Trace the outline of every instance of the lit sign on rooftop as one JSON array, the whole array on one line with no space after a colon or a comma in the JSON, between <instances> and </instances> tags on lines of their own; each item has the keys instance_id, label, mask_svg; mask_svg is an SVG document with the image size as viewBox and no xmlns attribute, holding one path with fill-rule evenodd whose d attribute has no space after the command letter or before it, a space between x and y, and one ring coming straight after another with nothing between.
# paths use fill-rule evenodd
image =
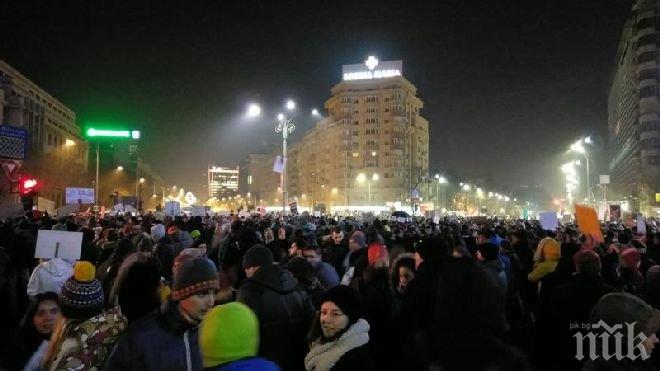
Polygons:
<instances>
[{"instance_id":1,"label":"lit sign on rooftop","mask_svg":"<svg viewBox=\"0 0 660 371\"><path fill-rule=\"evenodd\" d=\"M390 77L401 76L402 66L402 60L390 61L380 61L374 56L369 56L363 64L344 65L342 68L343 80L361 80L385 78Z\"/></svg>"}]
</instances>

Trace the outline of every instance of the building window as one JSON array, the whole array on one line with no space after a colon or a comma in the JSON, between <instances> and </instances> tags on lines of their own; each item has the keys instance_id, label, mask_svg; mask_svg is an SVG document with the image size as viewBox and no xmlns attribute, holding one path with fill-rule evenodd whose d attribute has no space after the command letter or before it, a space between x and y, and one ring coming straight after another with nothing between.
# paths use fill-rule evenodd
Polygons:
<instances>
[{"instance_id":1,"label":"building window","mask_svg":"<svg viewBox=\"0 0 660 371\"><path fill-rule=\"evenodd\" d=\"M367 113L376 113L377 111L378 110L374 107L368 107L366 110Z\"/></svg>"},{"instance_id":2,"label":"building window","mask_svg":"<svg viewBox=\"0 0 660 371\"><path fill-rule=\"evenodd\" d=\"M400 92L396 92L398 93L393 93L392 95L392 99L397 100L397 99L401 99L402 95Z\"/></svg>"},{"instance_id":3,"label":"building window","mask_svg":"<svg viewBox=\"0 0 660 371\"><path fill-rule=\"evenodd\" d=\"M366 124L378 124L378 119L376 118L367 118L365 121Z\"/></svg>"},{"instance_id":4,"label":"building window","mask_svg":"<svg viewBox=\"0 0 660 371\"><path fill-rule=\"evenodd\" d=\"M352 157L357 158L359 155L359 153L357 152L353 152L352 155Z\"/></svg>"},{"instance_id":5,"label":"building window","mask_svg":"<svg viewBox=\"0 0 660 371\"><path fill-rule=\"evenodd\" d=\"M354 136L358 136L359 135L359 131L355 130L352 132L353 137Z\"/></svg>"},{"instance_id":6,"label":"building window","mask_svg":"<svg viewBox=\"0 0 660 371\"><path fill-rule=\"evenodd\" d=\"M656 88L655 84L653 85L651 85L643 87L640 89L639 94L640 98L651 97L656 95Z\"/></svg>"},{"instance_id":7,"label":"building window","mask_svg":"<svg viewBox=\"0 0 660 371\"><path fill-rule=\"evenodd\" d=\"M368 103L374 103L378 102L378 96L368 96L365 98L365 102Z\"/></svg>"},{"instance_id":8,"label":"building window","mask_svg":"<svg viewBox=\"0 0 660 371\"><path fill-rule=\"evenodd\" d=\"M48 138L47 141L48 145L52 145L52 139L53 139L51 134L48 134Z\"/></svg>"},{"instance_id":9,"label":"building window","mask_svg":"<svg viewBox=\"0 0 660 371\"><path fill-rule=\"evenodd\" d=\"M252 183L252 175L248 175L247 180L247 182L250 186Z\"/></svg>"},{"instance_id":10,"label":"building window","mask_svg":"<svg viewBox=\"0 0 660 371\"><path fill-rule=\"evenodd\" d=\"M638 61L639 63L643 63L650 62L655 60L655 51L648 51L641 53L638 57Z\"/></svg>"}]
</instances>

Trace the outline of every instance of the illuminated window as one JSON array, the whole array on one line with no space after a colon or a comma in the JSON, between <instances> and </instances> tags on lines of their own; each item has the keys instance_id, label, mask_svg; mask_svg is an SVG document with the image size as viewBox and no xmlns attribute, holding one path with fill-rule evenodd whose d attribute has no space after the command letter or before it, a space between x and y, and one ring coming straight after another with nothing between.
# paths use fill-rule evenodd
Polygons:
<instances>
[{"instance_id":1,"label":"illuminated window","mask_svg":"<svg viewBox=\"0 0 660 371\"><path fill-rule=\"evenodd\" d=\"M355 152L353 152L352 155L354 157L358 157L359 155L359 153Z\"/></svg>"}]
</instances>

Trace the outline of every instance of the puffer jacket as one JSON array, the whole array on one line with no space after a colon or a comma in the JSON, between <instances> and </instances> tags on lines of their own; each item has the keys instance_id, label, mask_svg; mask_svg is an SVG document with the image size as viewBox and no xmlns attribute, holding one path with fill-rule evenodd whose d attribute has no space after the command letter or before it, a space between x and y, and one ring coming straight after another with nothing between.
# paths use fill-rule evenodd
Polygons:
<instances>
[{"instance_id":1,"label":"puffer jacket","mask_svg":"<svg viewBox=\"0 0 660 371\"><path fill-rule=\"evenodd\" d=\"M119 340L114 350L107 360L105 370L127 371L131 370L186 371L202 371L202 362L198 344L198 327L187 322L182 318L177 305L169 301L164 308L146 316L132 323L124 334Z\"/></svg>"},{"instance_id":2,"label":"puffer jacket","mask_svg":"<svg viewBox=\"0 0 660 371\"><path fill-rule=\"evenodd\" d=\"M306 336L314 316L314 308L305 290L298 283L290 272L278 265L270 265L261 268L238 289L237 300L245 304L254 311L259 321L260 334L259 355L267 359L273 360L284 370L293 370L302 369L303 365L302 361L306 348Z\"/></svg>"},{"instance_id":3,"label":"puffer jacket","mask_svg":"<svg viewBox=\"0 0 660 371\"><path fill-rule=\"evenodd\" d=\"M30 277L27 287L27 294L31 296L50 291L59 294L63 285L73 274L73 268L72 264L59 258L54 258L41 263L35 268Z\"/></svg>"},{"instance_id":4,"label":"puffer jacket","mask_svg":"<svg viewBox=\"0 0 660 371\"><path fill-rule=\"evenodd\" d=\"M127 322L125 317L121 314L119 308L115 307L108 311L93 317L77 325L73 328L71 336L65 339L57 349L57 355L50 367L50 371L59 370L102 370L107 357L115 344L121 333L125 330Z\"/></svg>"}]
</instances>

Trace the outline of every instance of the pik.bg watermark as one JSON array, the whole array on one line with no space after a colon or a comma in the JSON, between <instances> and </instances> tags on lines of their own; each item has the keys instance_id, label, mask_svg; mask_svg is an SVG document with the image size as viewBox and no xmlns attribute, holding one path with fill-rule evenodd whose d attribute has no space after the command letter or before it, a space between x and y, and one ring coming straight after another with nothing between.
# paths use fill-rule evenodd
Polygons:
<instances>
[{"instance_id":1,"label":"pik.bg watermark","mask_svg":"<svg viewBox=\"0 0 660 371\"><path fill-rule=\"evenodd\" d=\"M629 359L633 361L639 358L646 361L651 355L644 343L649 339L643 332L635 329L636 322L621 324L617 324L610 326L602 320L594 324L582 323L574 323L569 326L572 331L577 331L573 336L576 340L576 353L575 358L581 361L586 358L592 360L600 359L607 360L614 359L618 361L625 359ZM589 350L585 355L585 348Z\"/></svg>"}]
</instances>

